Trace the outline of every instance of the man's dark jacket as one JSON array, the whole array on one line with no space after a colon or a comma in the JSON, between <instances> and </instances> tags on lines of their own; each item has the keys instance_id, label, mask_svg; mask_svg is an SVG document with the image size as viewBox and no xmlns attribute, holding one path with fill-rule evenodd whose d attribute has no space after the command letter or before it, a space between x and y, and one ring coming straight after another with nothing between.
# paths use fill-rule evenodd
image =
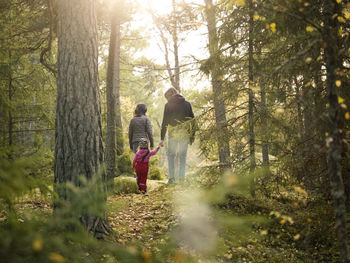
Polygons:
<instances>
[{"instance_id":1,"label":"man's dark jacket","mask_svg":"<svg viewBox=\"0 0 350 263\"><path fill-rule=\"evenodd\" d=\"M163 119L161 131L161 140L164 140L168 125L174 126L178 125L178 124L189 120L194 118L194 116L191 105L182 95L178 94L174 95L174 96L170 97L168 101L165 105L163 117Z\"/></svg>"}]
</instances>

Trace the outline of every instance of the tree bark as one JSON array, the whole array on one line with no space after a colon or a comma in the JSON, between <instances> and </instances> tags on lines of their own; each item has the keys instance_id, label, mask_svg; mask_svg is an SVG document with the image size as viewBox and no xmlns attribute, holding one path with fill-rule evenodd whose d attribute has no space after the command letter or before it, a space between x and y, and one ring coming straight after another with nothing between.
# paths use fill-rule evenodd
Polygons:
<instances>
[{"instance_id":1,"label":"tree bark","mask_svg":"<svg viewBox=\"0 0 350 263\"><path fill-rule=\"evenodd\" d=\"M297 81L295 77L294 82L296 91L295 96L296 101L297 105L297 117L299 129L299 132L301 141L305 141L304 123L303 120L302 111L301 100L300 89L298 81Z\"/></svg>"},{"instance_id":2,"label":"tree bark","mask_svg":"<svg viewBox=\"0 0 350 263\"><path fill-rule=\"evenodd\" d=\"M117 60L116 61L117 53L117 32L120 26L120 22L118 20L118 15L116 11L118 6L114 5L111 17L109 52L108 60L107 75L106 93L107 111L107 120L106 143L106 159L105 157L106 167L107 183L109 191L113 190L113 181L115 176L116 158L116 92L117 80L116 76Z\"/></svg>"},{"instance_id":3,"label":"tree bark","mask_svg":"<svg viewBox=\"0 0 350 263\"><path fill-rule=\"evenodd\" d=\"M207 21L208 26L209 48L210 57L212 60L211 76L211 80L213 92L213 96L215 115L215 119L218 132L218 138L217 136L218 146L219 160L221 164L227 167L229 166L230 150L229 143L230 139L227 127L226 113L222 90L222 76L220 72L219 63L219 54L218 39L216 29L216 18L215 7L213 4L212 0L205 0Z\"/></svg>"},{"instance_id":4,"label":"tree bark","mask_svg":"<svg viewBox=\"0 0 350 263\"><path fill-rule=\"evenodd\" d=\"M254 85L253 64L253 5L252 0L249 0L248 4L249 8L249 21L248 44L248 75L249 83L248 81L249 86L248 93L249 98L248 99L248 105L249 109L248 113L249 133L249 138L250 160L250 171L252 174L255 169L256 165L255 154L255 143L254 120L254 94L252 89L252 85ZM253 179L251 185L251 194L254 198L255 194L255 184Z\"/></svg>"},{"instance_id":5,"label":"tree bark","mask_svg":"<svg viewBox=\"0 0 350 263\"><path fill-rule=\"evenodd\" d=\"M329 133L329 137L326 139L328 148L328 162L335 217L335 229L340 252L340 262L350 262L350 258L348 244L348 240L346 222L346 213L344 188L342 176L341 156L342 150L342 141L341 124L342 114L340 106L338 102L338 91L335 83L336 79L336 72L339 66L339 62L338 58L340 54L337 41L338 29L336 19L337 9L337 5L335 1L328 0L324 0L324 9L323 13L324 21L324 26L322 34L327 75L326 83L328 95L329 109L328 113L329 115L328 123Z\"/></svg>"},{"instance_id":6,"label":"tree bark","mask_svg":"<svg viewBox=\"0 0 350 263\"><path fill-rule=\"evenodd\" d=\"M269 165L269 158L268 139L268 134L267 129L268 131L267 119L268 115L267 114L266 95L265 85L264 81L260 78L260 83L261 103L261 112L262 110L261 119L263 132L262 151L262 155L263 165L266 167L270 166Z\"/></svg>"},{"instance_id":7,"label":"tree bark","mask_svg":"<svg viewBox=\"0 0 350 263\"><path fill-rule=\"evenodd\" d=\"M65 184L71 182L77 187L81 186L80 175L90 181L97 178L99 172L103 171L103 151L101 125L101 115L98 80L98 60L97 37L97 28L95 8L95 0L61 0L57 2L58 8L58 63L57 96L55 137L56 141L55 148L54 176L55 188L59 199L70 202L69 189ZM93 232L95 236L100 237L109 231L107 220L98 216L84 213L79 217L88 230ZM96 186L96 193L104 194L104 187ZM55 203L55 209L59 208L58 203Z\"/></svg>"},{"instance_id":8,"label":"tree bark","mask_svg":"<svg viewBox=\"0 0 350 263\"><path fill-rule=\"evenodd\" d=\"M115 94L116 108L116 122L117 144L117 155L122 155L124 151L124 144L123 131L121 115L121 111L120 92L120 59L121 37L121 23L119 19L119 22L116 27L116 66L115 70L116 78L116 90Z\"/></svg>"}]
</instances>

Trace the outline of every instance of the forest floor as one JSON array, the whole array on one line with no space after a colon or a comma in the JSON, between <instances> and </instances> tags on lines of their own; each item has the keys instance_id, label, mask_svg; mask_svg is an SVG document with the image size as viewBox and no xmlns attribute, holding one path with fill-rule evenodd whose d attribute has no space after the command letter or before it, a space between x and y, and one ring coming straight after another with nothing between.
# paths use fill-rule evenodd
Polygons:
<instances>
[{"instance_id":1,"label":"forest floor","mask_svg":"<svg viewBox=\"0 0 350 263\"><path fill-rule=\"evenodd\" d=\"M320 204L311 200L307 202L293 195L290 199L279 200L255 199L236 197L232 198L218 209L213 208L201 201L201 194L183 185L168 186L164 181L158 181L148 180L149 191L145 194L138 193L116 194L109 197L107 201L108 222L114 231L114 242L127 248L141 247L145 254L145 260L152 255L161 254L170 247L173 251L167 254L167 262L336 262L336 249L333 242L334 238L332 228L332 209L325 209L324 204ZM32 196L23 199L16 205L16 209L23 218L36 217L49 216L52 212L52 207L49 200ZM153 262L149 260L144 262Z\"/></svg>"}]
</instances>

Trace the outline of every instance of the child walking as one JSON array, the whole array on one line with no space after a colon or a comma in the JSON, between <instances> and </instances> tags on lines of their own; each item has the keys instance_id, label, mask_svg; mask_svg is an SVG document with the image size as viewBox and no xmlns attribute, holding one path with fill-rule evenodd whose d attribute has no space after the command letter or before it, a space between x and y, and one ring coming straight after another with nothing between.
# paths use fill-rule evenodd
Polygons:
<instances>
[{"instance_id":1,"label":"child walking","mask_svg":"<svg viewBox=\"0 0 350 263\"><path fill-rule=\"evenodd\" d=\"M148 147L148 143L147 139L143 138L139 140L139 149L135 155L133 159L133 168L135 169L137 177L137 182L139 189L142 193L147 191L147 187L146 183L148 174L150 157L156 154L161 146L158 146L155 150L151 151L149 151Z\"/></svg>"}]
</instances>

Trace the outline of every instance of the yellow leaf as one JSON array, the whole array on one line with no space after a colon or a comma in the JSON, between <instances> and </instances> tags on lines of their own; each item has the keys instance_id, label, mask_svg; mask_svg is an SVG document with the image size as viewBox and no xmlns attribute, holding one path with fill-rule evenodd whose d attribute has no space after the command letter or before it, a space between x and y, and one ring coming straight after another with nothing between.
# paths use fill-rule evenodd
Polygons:
<instances>
[{"instance_id":1,"label":"yellow leaf","mask_svg":"<svg viewBox=\"0 0 350 263\"><path fill-rule=\"evenodd\" d=\"M312 85L312 83L311 82L307 82L304 86L304 87L308 87Z\"/></svg>"},{"instance_id":2,"label":"yellow leaf","mask_svg":"<svg viewBox=\"0 0 350 263\"><path fill-rule=\"evenodd\" d=\"M312 62L312 58L311 57L307 57L305 60L306 63L309 64Z\"/></svg>"},{"instance_id":3,"label":"yellow leaf","mask_svg":"<svg viewBox=\"0 0 350 263\"><path fill-rule=\"evenodd\" d=\"M241 6L241 7L245 6L246 2L245 4L245 0L236 0L235 3L237 6Z\"/></svg>"},{"instance_id":4,"label":"yellow leaf","mask_svg":"<svg viewBox=\"0 0 350 263\"><path fill-rule=\"evenodd\" d=\"M345 19L341 16L338 16L337 18L339 22L344 23L345 23Z\"/></svg>"},{"instance_id":5,"label":"yellow leaf","mask_svg":"<svg viewBox=\"0 0 350 263\"><path fill-rule=\"evenodd\" d=\"M281 221L280 219L280 224L282 224L282 225L286 223L288 221L286 219L282 219Z\"/></svg>"},{"instance_id":6,"label":"yellow leaf","mask_svg":"<svg viewBox=\"0 0 350 263\"><path fill-rule=\"evenodd\" d=\"M263 235L263 236L268 234L268 231L267 230L264 230L260 231L260 234Z\"/></svg>"},{"instance_id":7,"label":"yellow leaf","mask_svg":"<svg viewBox=\"0 0 350 263\"><path fill-rule=\"evenodd\" d=\"M65 258L61 255L57 253L53 252L49 254L49 259L54 262L60 263L64 263L65 262Z\"/></svg>"},{"instance_id":8,"label":"yellow leaf","mask_svg":"<svg viewBox=\"0 0 350 263\"><path fill-rule=\"evenodd\" d=\"M258 14L254 14L253 18L255 22L256 21L259 20L259 15Z\"/></svg>"},{"instance_id":9,"label":"yellow leaf","mask_svg":"<svg viewBox=\"0 0 350 263\"><path fill-rule=\"evenodd\" d=\"M343 98L339 96L338 97L338 103L341 104L344 102L344 98Z\"/></svg>"},{"instance_id":10,"label":"yellow leaf","mask_svg":"<svg viewBox=\"0 0 350 263\"><path fill-rule=\"evenodd\" d=\"M343 0L336 0L336 1L339 5L342 1Z\"/></svg>"},{"instance_id":11,"label":"yellow leaf","mask_svg":"<svg viewBox=\"0 0 350 263\"><path fill-rule=\"evenodd\" d=\"M266 21L266 17L261 17L261 21Z\"/></svg>"},{"instance_id":12,"label":"yellow leaf","mask_svg":"<svg viewBox=\"0 0 350 263\"><path fill-rule=\"evenodd\" d=\"M32 248L36 251L41 251L43 247L42 240L40 239L35 239L32 244Z\"/></svg>"},{"instance_id":13,"label":"yellow leaf","mask_svg":"<svg viewBox=\"0 0 350 263\"><path fill-rule=\"evenodd\" d=\"M340 27L338 31L338 33L341 37L343 35L344 31L342 27Z\"/></svg>"},{"instance_id":14,"label":"yellow leaf","mask_svg":"<svg viewBox=\"0 0 350 263\"><path fill-rule=\"evenodd\" d=\"M341 81L340 80L336 80L335 83L337 87L340 87L341 85Z\"/></svg>"},{"instance_id":15,"label":"yellow leaf","mask_svg":"<svg viewBox=\"0 0 350 263\"><path fill-rule=\"evenodd\" d=\"M348 112L346 112L345 115L345 119L348 120L350 119L350 113Z\"/></svg>"},{"instance_id":16,"label":"yellow leaf","mask_svg":"<svg viewBox=\"0 0 350 263\"><path fill-rule=\"evenodd\" d=\"M272 32L276 32L276 24L275 23L271 23L270 25Z\"/></svg>"},{"instance_id":17,"label":"yellow leaf","mask_svg":"<svg viewBox=\"0 0 350 263\"><path fill-rule=\"evenodd\" d=\"M350 19L350 12L346 12L344 15L345 19L348 19L346 20Z\"/></svg>"},{"instance_id":18,"label":"yellow leaf","mask_svg":"<svg viewBox=\"0 0 350 263\"><path fill-rule=\"evenodd\" d=\"M294 240L298 240L300 238L300 234L298 234L293 237Z\"/></svg>"},{"instance_id":19,"label":"yellow leaf","mask_svg":"<svg viewBox=\"0 0 350 263\"><path fill-rule=\"evenodd\" d=\"M330 106L328 102L326 105L326 108L330 108L328 107Z\"/></svg>"},{"instance_id":20,"label":"yellow leaf","mask_svg":"<svg viewBox=\"0 0 350 263\"><path fill-rule=\"evenodd\" d=\"M306 30L307 32L311 32L315 31L315 28L309 25L307 27L306 25Z\"/></svg>"},{"instance_id":21,"label":"yellow leaf","mask_svg":"<svg viewBox=\"0 0 350 263\"><path fill-rule=\"evenodd\" d=\"M310 223L312 222L312 219L311 218L307 218L307 222Z\"/></svg>"},{"instance_id":22,"label":"yellow leaf","mask_svg":"<svg viewBox=\"0 0 350 263\"><path fill-rule=\"evenodd\" d=\"M226 182L227 180L227 185L231 186L236 184L238 181L238 179L236 175L230 175L229 177L228 175Z\"/></svg>"},{"instance_id":23,"label":"yellow leaf","mask_svg":"<svg viewBox=\"0 0 350 263\"><path fill-rule=\"evenodd\" d=\"M327 132L325 132L325 136L328 137L329 133Z\"/></svg>"},{"instance_id":24,"label":"yellow leaf","mask_svg":"<svg viewBox=\"0 0 350 263\"><path fill-rule=\"evenodd\" d=\"M144 260L144 262L148 263L152 262L152 257L151 252L147 250L143 250L142 252L142 256Z\"/></svg>"}]
</instances>

